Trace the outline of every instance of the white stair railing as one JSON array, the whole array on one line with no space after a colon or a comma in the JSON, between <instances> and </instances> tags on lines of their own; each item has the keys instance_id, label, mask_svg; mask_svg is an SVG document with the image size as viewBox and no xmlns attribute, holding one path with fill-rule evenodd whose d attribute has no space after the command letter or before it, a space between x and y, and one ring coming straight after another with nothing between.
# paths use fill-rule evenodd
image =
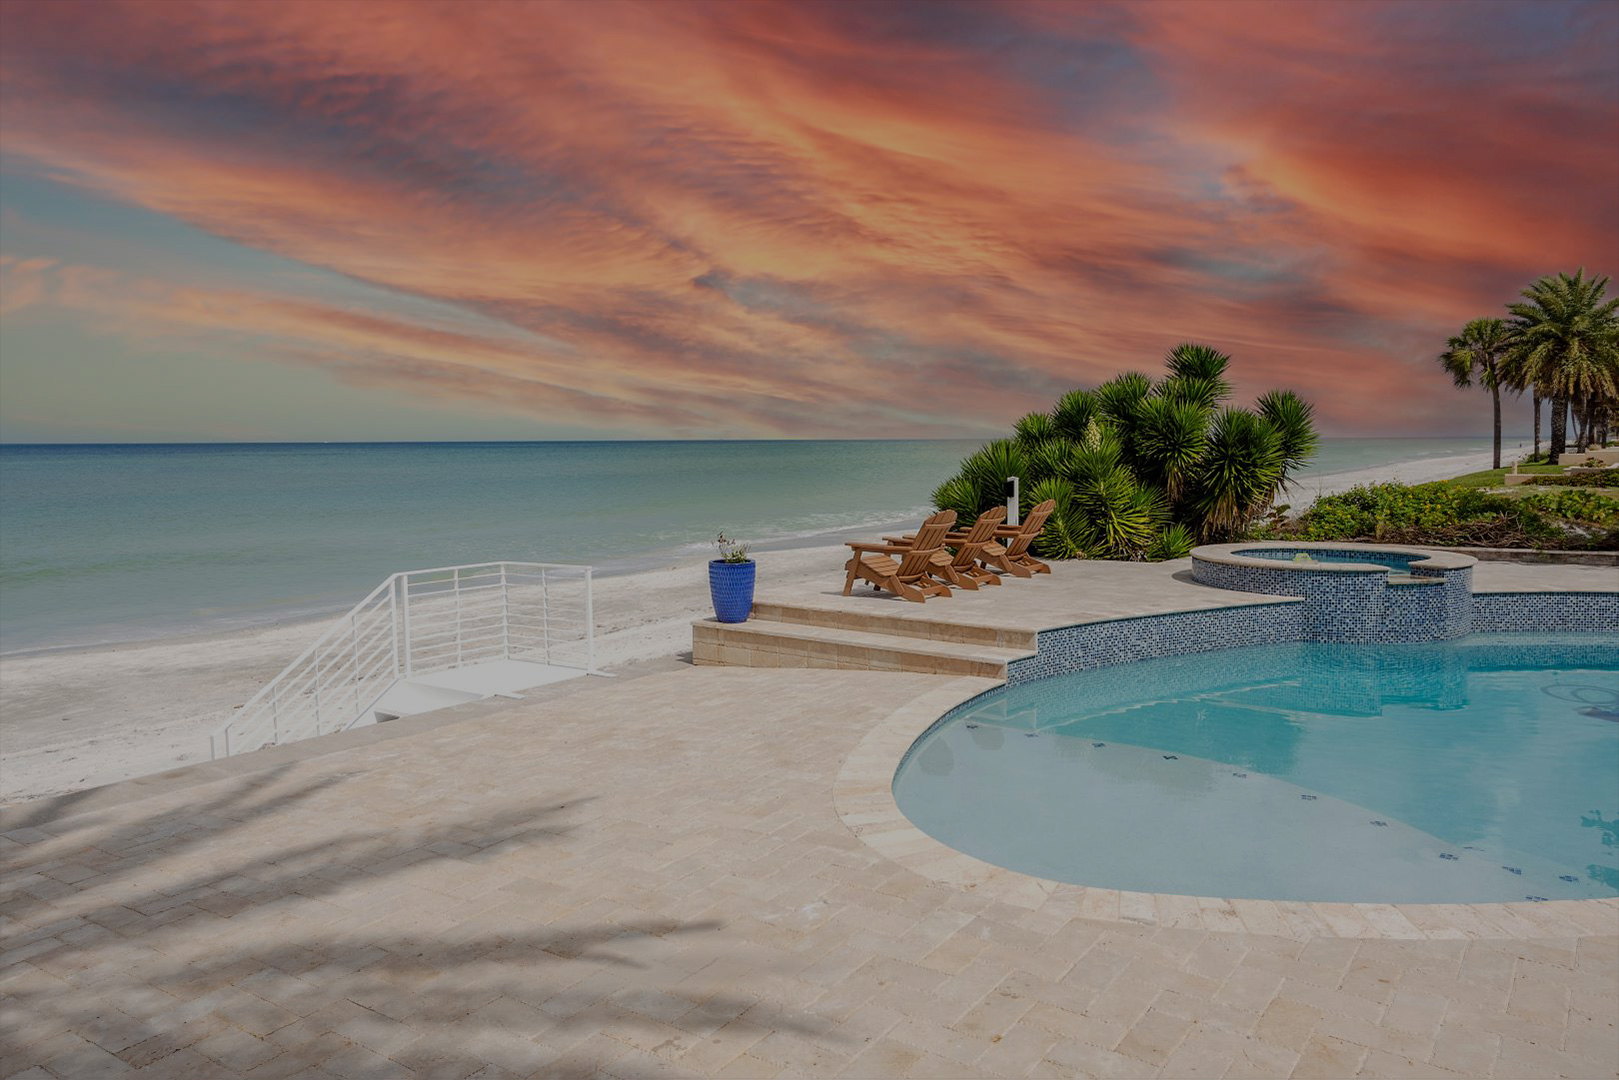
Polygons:
<instances>
[{"instance_id":1,"label":"white stair railing","mask_svg":"<svg viewBox=\"0 0 1619 1080\"><path fill-rule=\"evenodd\" d=\"M380 699L401 679L488 661L517 660L594 672L592 567L563 564L496 562L404 572L392 575L334 623L291 664L265 686L211 737L213 758L348 729L365 719Z\"/></svg>"}]
</instances>

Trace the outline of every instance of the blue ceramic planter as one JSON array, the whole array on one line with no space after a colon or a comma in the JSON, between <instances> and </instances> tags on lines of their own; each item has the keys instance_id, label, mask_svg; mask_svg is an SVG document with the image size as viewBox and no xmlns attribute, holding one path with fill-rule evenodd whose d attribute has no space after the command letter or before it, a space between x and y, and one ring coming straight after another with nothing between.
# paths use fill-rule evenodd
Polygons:
<instances>
[{"instance_id":1,"label":"blue ceramic planter","mask_svg":"<svg viewBox=\"0 0 1619 1080\"><path fill-rule=\"evenodd\" d=\"M752 561L737 563L729 563L719 560L711 560L709 564L709 576L713 606L718 621L724 623L738 623L746 621L750 615L753 602L756 564Z\"/></svg>"}]
</instances>

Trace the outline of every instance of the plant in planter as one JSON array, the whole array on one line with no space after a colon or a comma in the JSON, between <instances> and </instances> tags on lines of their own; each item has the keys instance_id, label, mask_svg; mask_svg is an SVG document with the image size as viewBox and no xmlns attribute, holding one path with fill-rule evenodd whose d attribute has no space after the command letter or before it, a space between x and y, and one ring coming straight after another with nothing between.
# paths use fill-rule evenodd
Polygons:
<instances>
[{"instance_id":1,"label":"plant in planter","mask_svg":"<svg viewBox=\"0 0 1619 1080\"><path fill-rule=\"evenodd\" d=\"M723 623L738 623L746 621L750 615L753 602L756 564L749 556L745 546L724 536L723 532L716 537L719 558L709 561L709 578L712 602L717 620Z\"/></svg>"}]
</instances>

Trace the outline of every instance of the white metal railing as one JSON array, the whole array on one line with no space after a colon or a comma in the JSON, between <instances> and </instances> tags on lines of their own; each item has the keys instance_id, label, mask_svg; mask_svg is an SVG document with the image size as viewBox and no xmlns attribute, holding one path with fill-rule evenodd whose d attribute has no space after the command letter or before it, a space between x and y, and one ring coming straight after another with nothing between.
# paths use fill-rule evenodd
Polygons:
<instances>
[{"instance_id":1,"label":"white metal railing","mask_svg":"<svg viewBox=\"0 0 1619 1080\"><path fill-rule=\"evenodd\" d=\"M331 625L309 648L264 687L211 737L213 758L355 727L398 680L474 663L509 659L594 671L592 567L561 564L496 562L395 573Z\"/></svg>"}]
</instances>

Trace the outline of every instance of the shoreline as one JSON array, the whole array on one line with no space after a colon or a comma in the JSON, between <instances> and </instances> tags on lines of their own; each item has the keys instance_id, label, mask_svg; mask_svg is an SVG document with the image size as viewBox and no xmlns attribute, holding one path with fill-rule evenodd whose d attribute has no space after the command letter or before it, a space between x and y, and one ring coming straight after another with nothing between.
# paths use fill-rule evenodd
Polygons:
<instances>
[{"instance_id":1,"label":"shoreline","mask_svg":"<svg viewBox=\"0 0 1619 1080\"><path fill-rule=\"evenodd\" d=\"M1492 468L1493 451L1487 450L1482 452L1421 459L1303 478L1295 482L1282 496L1298 494L1290 506L1295 513L1301 513L1320 498L1342 493L1361 485L1397 482L1413 485L1448 479ZM1503 448L1503 463L1516 459Z\"/></svg>"},{"instance_id":2,"label":"shoreline","mask_svg":"<svg viewBox=\"0 0 1619 1080\"><path fill-rule=\"evenodd\" d=\"M269 634L286 627L317 628L347 611L350 605L346 602L298 612L266 612L261 619L239 615L227 626L204 627L84 643L38 645L0 651L0 663L49 656L68 656L149 645L223 641L246 635ZM1340 493L1358 485L1397 481L1414 484L1444 479L1489 468L1493 457L1488 451L1399 462L1302 478L1283 491L1280 501L1288 504L1295 517L1319 498ZM920 508L913 516L770 539L747 545L752 552L802 551L822 547L840 547L843 540L892 533L910 528L929 511ZM646 554L611 558L594 565L595 581L639 575L677 566L698 565L707 557L699 554L708 545L696 544Z\"/></svg>"},{"instance_id":3,"label":"shoreline","mask_svg":"<svg viewBox=\"0 0 1619 1080\"><path fill-rule=\"evenodd\" d=\"M266 624L117 643L61 646L0 655L0 804L66 793L206 760L209 735L301 651L345 607L317 616L278 620ZM690 622L710 612L703 553L647 559L651 567L606 569L596 577L597 657L603 669L679 659L690 647ZM762 543L753 548L763 577L773 585L840 584L844 537L873 537L915 522L896 523ZM1488 468L1490 452L1406 462L1321 476L1294 485L1292 506L1297 513L1317 498L1361 484L1396 480L1414 484Z\"/></svg>"},{"instance_id":4,"label":"shoreline","mask_svg":"<svg viewBox=\"0 0 1619 1080\"><path fill-rule=\"evenodd\" d=\"M159 644L225 640L236 636L267 633L286 627L320 627L351 609L351 601L310 610L267 612L259 619L244 615L231 619L230 624L93 642L41 645L0 651L0 663L51 655L67 655ZM844 540L910 530L929 510L920 508L914 515L769 539L746 545L751 552L777 552L841 546ZM678 566L697 565L706 560L708 544L691 544L642 555L615 557L591 565L595 582L649 573Z\"/></svg>"},{"instance_id":5,"label":"shoreline","mask_svg":"<svg viewBox=\"0 0 1619 1080\"><path fill-rule=\"evenodd\" d=\"M209 755L208 736L310 643L332 616L260 627L102 646L82 646L4 657L0 670L0 804L47 797L204 761ZM667 562L657 568L602 578L595 585L597 663L605 670L679 657L690 648L690 621L710 612L705 555ZM757 552L761 573L774 583L841 581L842 544Z\"/></svg>"}]
</instances>

